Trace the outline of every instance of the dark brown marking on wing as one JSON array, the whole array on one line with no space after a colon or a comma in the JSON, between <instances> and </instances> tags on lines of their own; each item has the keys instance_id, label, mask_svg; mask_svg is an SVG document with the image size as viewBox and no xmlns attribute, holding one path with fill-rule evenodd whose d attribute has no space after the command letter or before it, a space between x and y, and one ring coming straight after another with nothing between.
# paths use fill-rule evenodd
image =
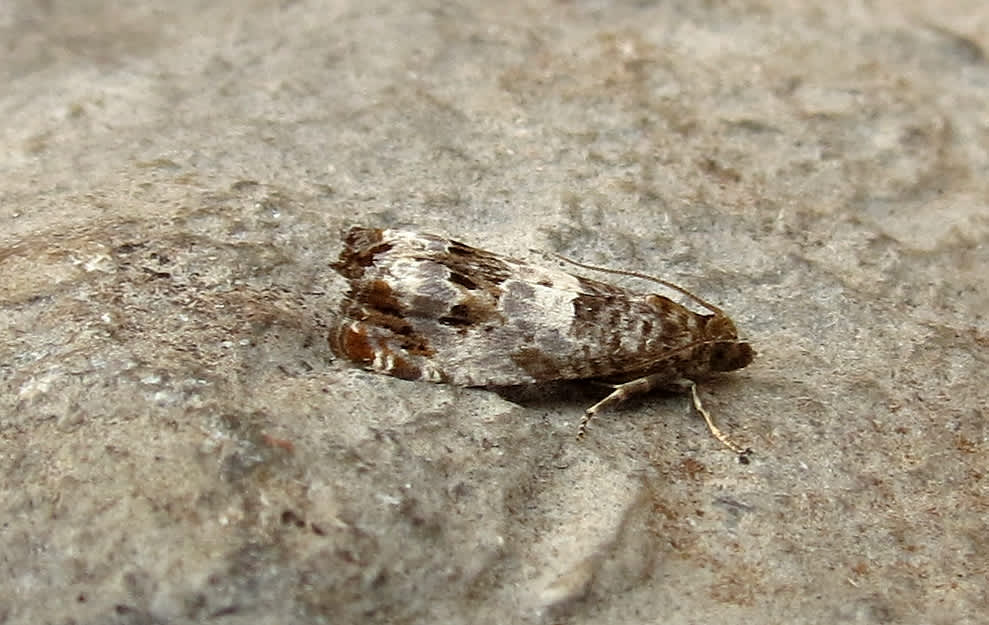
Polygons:
<instances>
[{"instance_id":1,"label":"dark brown marking on wing","mask_svg":"<svg viewBox=\"0 0 989 625\"><path fill-rule=\"evenodd\" d=\"M384 370L388 374L404 379L413 380L423 377L421 369L414 361L412 357L429 355L410 351L403 345L400 351L393 350L386 336L372 336L372 332L377 333L377 328L361 323L342 326L337 333L331 337L331 347L335 353L365 367L372 367L376 361L389 364Z\"/></svg>"},{"instance_id":2,"label":"dark brown marking on wing","mask_svg":"<svg viewBox=\"0 0 989 625\"><path fill-rule=\"evenodd\" d=\"M402 379L411 380L416 380L422 378L422 371L420 367L411 361L397 354L392 354L392 365L388 372L389 374Z\"/></svg>"},{"instance_id":3,"label":"dark brown marking on wing","mask_svg":"<svg viewBox=\"0 0 989 625\"><path fill-rule=\"evenodd\" d=\"M484 319L490 317L485 309L478 309L467 304L458 304L451 307L447 314L437 319L438 323L449 326L464 327L464 328L481 325Z\"/></svg>"},{"instance_id":4,"label":"dark brown marking on wing","mask_svg":"<svg viewBox=\"0 0 989 625\"><path fill-rule=\"evenodd\" d=\"M476 282L462 273L460 273L451 270L449 277L450 281L463 287L469 290L477 290L479 287Z\"/></svg>"},{"instance_id":5,"label":"dark brown marking on wing","mask_svg":"<svg viewBox=\"0 0 989 625\"><path fill-rule=\"evenodd\" d=\"M344 237L344 242L346 247L351 250L358 251L365 249L383 241L383 229L371 228L357 226L350 229Z\"/></svg>"},{"instance_id":6,"label":"dark brown marking on wing","mask_svg":"<svg viewBox=\"0 0 989 625\"><path fill-rule=\"evenodd\" d=\"M430 357L434 355L435 351L430 345L426 337L419 333L414 332L413 327L403 321L399 331L395 333L400 348L411 355Z\"/></svg>"},{"instance_id":7,"label":"dark brown marking on wing","mask_svg":"<svg viewBox=\"0 0 989 625\"><path fill-rule=\"evenodd\" d=\"M482 251L477 248L468 245L456 240L451 239L447 248L450 254L464 256L473 256Z\"/></svg>"},{"instance_id":8,"label":"dark brown marking on wing","mask_svg":"<svg viewBox=\"0 0 989 625\"><path fill-rule=\"evenodd\" d=\"M622 358L620 351L622 334L625 329L623 319L628 310L628 300L624 298L582 293L573 299L574 317L571 326L571 332L577 340L586 344L605 345L608 353L616 354L616 358Z\"/></svg>"},{"instance_id":9,"label":"dark brown marking on wing","mask_svg":"<svg viewBox=\"0 0 989 625\"><path fill-rule=\"evenodd\" d=\"M376 344L382 341L392 341L409 354L423 356L431 356L435 354L435 350L431 347L426 337L416 331L410 321L391 313L369 307L358 302L351 302L344 310L346 316L359 322L357 325L368 337L372 350L377 349ZM347 331L351 324L343 325L341 332ZM347 350L343 348L343 355L347 355ZM370 335L369 328L373 331L374 337Z\"/></svg>"},{"instance_id":10,"label":"dark brown marking on wing","mask_svg":"<svg viewBox=\"0 0 989 625\"><path fill-rule=\"evenodd\" d=\"M381 312L397 316L403 314L404 310L388 282L378 279L365 284L361 283L357 286L356 290L352 290L349 296L369 307Z\"/></svg>"},{"instance_id":11,"label":"dark brown marking on wing","mask_svg":"<svg viewBox=\"0 0 989 625\"><path fill-rule=\"evenodd\" d=\"M608 297L621 297L628 298L631 294L627 291L619 287L580 276L576 276L580 288L580 292L584 294Z\"/></svg>"},{"instance_id":12,"label":"dark brown marking on wing","mask_svg":"<svg viewBox=\"0 0 989 625\"><path fill-rule=\"evenodd\" d=\"M330 346L333 352L354 362L361 364L368 364L374 361L374 349L371 345L365 327L361 325L354 327L349 323L340 327L337 332L330 335Z\"/></svg>"},{"instance_id":13,"label":"dark brown marking on wing","mask_svg":"<svg viewBox=\"0 0 989 625\"><path fill-rule=\"evenodd\" d=\"M446 249L448 254L441 258L434 258L430 259L442 264L448 268L453 276L457 276L469 280L474 286L457 282L468 288L473 289L495 287L499 285L512 275L512 269L501 257L486 251L471 247L457 241L450 241Z\"/></svg>"},{"instance_id":14,"label":"dark brown marking on wing","mask_svg":"<svg viewBox=\"0 0 989 625\"><path fill-rule=\"evenodd\" d=\"M646 342L661 343L671 346L677 346L690 342L693 332L698 332L703 325L705 317L697 314L687 309L666 297L652 294L645 297L644 302L644 310L651 313L650 318L659 323L650 327L654 332L647 333L643 332L642 336Z\"/></svg>"},{"instance_id":15,"label":"dark brown marking on wing","mask_svg":"<svg viewBox=\"0 0 989 625\"><path fill-rule=\"evenodd\" d=\"M595 346L595 352L610 354L605 358L592 359L586 354L583 362L574 368L590 373L592 369L608 372L619 371L628 365L624 361L630 356L622 349L622 339L628 331L628 325L633 317L630 298L638 297L616 286L577 276L580 291L573 301L574 316L570 329L573 336L586 346Z\"/></svg>"},{"instance_id":16,"label":"dark brown marking on wing","mask_svg":"<svg viewBox=\"0 0 989 625\"><path fill-rule=\"evenodd\" d=\"M382 229L354 227L344 237L345 246L337 262L330 265L341 275L351 280L358 279L363 275L365 268L372 265L376 256L386 252L393 247L391 243L384 242Z\"/></svg>"},{"instance_id":17,"label":"dark brown marking on wing","mask_svg":"<svg viewBox=\"0 0 989 625\"><path fill-rule=\"evenodd\" d=\"M384 368L387 373L405 379L417 379L423 376L421 367L414 361L418 358L429 358L436 354L424 338L416 335L408 324L397 318L371 312L363 322L344 324L329 336L330 347L335 354L367 367Z\"/></svg>"}]
</instances>

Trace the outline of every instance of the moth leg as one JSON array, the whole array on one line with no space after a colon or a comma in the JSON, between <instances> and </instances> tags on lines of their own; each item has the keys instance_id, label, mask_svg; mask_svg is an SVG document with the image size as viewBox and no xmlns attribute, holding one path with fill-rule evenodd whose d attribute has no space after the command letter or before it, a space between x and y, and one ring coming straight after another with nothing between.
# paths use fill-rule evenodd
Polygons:
<instances>
[{"instance_id":1,"label":"moth leg","mask_svg":"<svg viewBox=\"0 0 989 625\"><path fill-rule=\"evenodd\" d=\"M612 393L588 409L585 413L578 428L577 439L582 439L586 434L588 423L602 409L618 404L632 396L648 392L657 388L663 388L690 392L693 406L697 412L701 414L713 436L725 446L746 460L751 450L742 447L730 439L713 421L712 417L703 406L698 395L695 381L686 379L670 382L667 374L656 374L638 378L622 384L614 385Z\"/></svg>"},{"instance_id":2,"label":"moth leg","mask_svg":"<svg viewBox=\"0 0 989 625\"><path fill-rule=\"evenodd\" d=\"M578 427L577 440L581 440L585 436L589 422L601 410L620 403L633 396L646 393L656 388L669 385L668 376L662 374L640 377L621 384L609 385L614 389L609 395L586 410Z\"/></svg>"},{"instance_id":3,"label":"moth leg","mask_svg":"<svg viewBox=\"0 0 989 625\"><path fill-rule=\"evenodd\" d=\"M751 452L751 449L743 448L732 440L719 428L715 424L711 416L703 406L698 395L696 388L696 383L691 380L680 380L675 385L690 390L693 405L696 410L704 419L712 435L724 445L747 461L748 456Z\"/></svg>"}]
</instances>

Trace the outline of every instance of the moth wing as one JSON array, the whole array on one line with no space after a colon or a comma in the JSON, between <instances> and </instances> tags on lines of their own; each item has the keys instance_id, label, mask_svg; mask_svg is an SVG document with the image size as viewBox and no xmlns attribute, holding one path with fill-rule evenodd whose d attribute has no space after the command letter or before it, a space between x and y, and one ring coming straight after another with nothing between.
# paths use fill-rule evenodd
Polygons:
<instances>
[{"instance_id":1,"label":"moth wing","mask_svg":"<svg viewBox=\"0 0 989 625\"><path fill-rule=\"evenodd\" d=\"M615 286L495 254L448 239L401 230L352 229L336 269L350 280L349 304L343 309L349 321L341 325L333 342L337 352L369 368L398 377L473 386L506 386L553 380L607 377L641 369L656 361L656 354L686 341L670 329L689 326L691 312L670 302L680 318L662 317L646 297Z\"/></svg>"}]
</instances>

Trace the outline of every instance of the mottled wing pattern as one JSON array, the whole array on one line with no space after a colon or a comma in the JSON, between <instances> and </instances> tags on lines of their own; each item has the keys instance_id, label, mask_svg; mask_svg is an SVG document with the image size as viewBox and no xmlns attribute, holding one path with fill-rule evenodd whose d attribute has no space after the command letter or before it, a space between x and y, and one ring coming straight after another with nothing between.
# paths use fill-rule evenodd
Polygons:
<instances>
[{"instance_id":1,"label":"mottled wing pattern","mask_svg":"<svg viewBox=\"0 0 989 625\"><path fill-rule=\"evenodd\" d=\"M698 315L662 296L636 294L614 286L487 252L449 239L404 230L352 228L345 237L345 248L334 268L350 282L342 319L330 341L336 353L371 369L398 377L469 386L508 386L551 380L634 377L667 366L673 378L692 354L683 348L697 341L711 315Z\"/></svg>"}]
</instances>

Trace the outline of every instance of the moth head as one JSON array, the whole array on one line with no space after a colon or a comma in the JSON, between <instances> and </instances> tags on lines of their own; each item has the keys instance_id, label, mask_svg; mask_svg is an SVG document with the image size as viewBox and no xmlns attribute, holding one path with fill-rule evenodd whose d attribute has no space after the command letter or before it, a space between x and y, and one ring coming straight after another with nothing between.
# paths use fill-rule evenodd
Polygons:
<instances>
[{"instance_id":1,"label":"moth head","mask_svg":"<svg viewBox=\"0 0 989 625\"><path fill-rule=\"evenodd\" d=\"M743 368L752 362L755 352L747 342L738 339L737 329L732 321L725 314L716 314L709 317L704 329L705 340L710 341L706 347L706 361L708 372L724 372Z\"/></svg>"}]
</instances>

